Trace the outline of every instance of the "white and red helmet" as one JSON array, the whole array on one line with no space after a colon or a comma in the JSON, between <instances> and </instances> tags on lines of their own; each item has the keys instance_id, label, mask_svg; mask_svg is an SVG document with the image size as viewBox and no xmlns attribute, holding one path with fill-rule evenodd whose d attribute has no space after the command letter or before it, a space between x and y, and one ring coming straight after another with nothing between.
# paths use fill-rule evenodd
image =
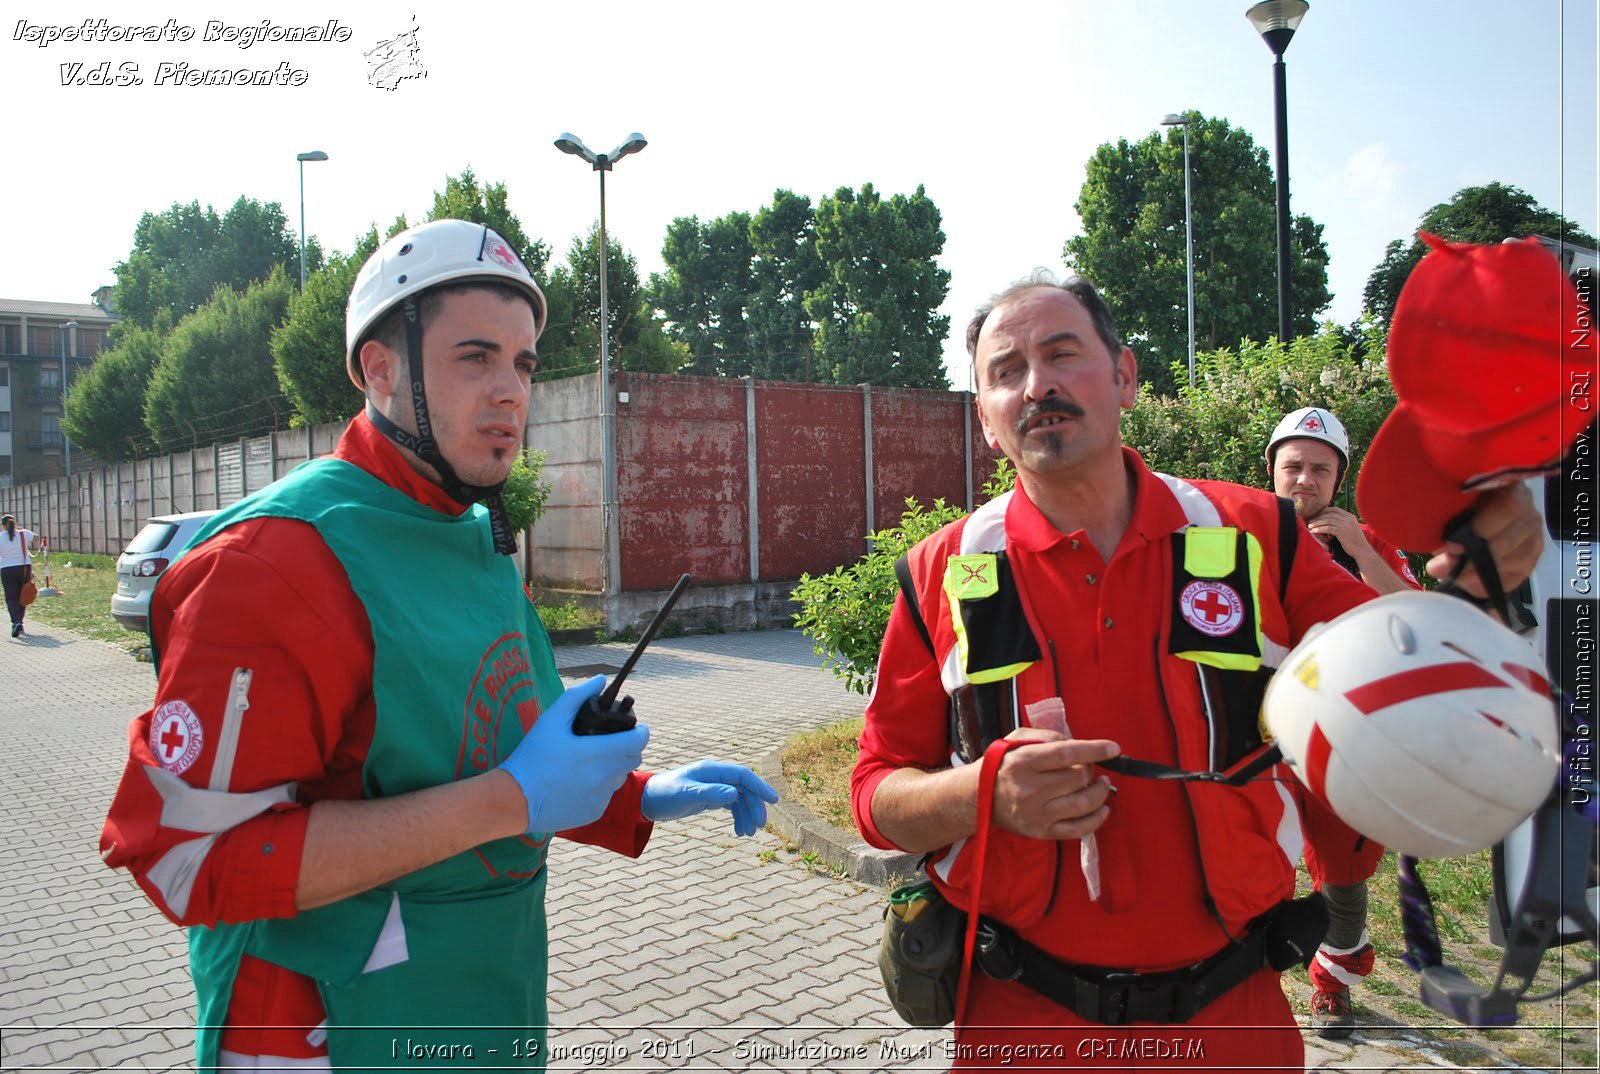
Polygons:
<instances>
[{"instance_id":1,"label":"white and red helmet","mask_svg":"<svg viewBox=\"0 0 1600 1074\"><path fill-rule=\"evenodd\" d=\"M1311 631L1273 676L1264 700L1263 720L1299 780L1349 826L1395 850L1418 857L1448 857L1476 852L1500 841L1547 799L1560 768L1561 744L1551 689L1529 644L1464 601L1446 595L1407 591L1372 600Z\"/></svg>"},{"instance_id":2,"label":"white and red helmet","mask_svg":"<svg viewBox=\"0 0 1600 1074\"><path fill-rule=\"evenodd\" d=\"M1285 416L1274 429L1264 451L1264 459L1271 466L1276 447L1282 442L1293 439L1310 439L1320 441L1333 447L1341 457L1341 473L1349 467L1350 456L1349 437L1341 421L1327 409L1318 407L1304 407Z\"/></svg>"},{"instance_id":3,"label":"white and red helmet","mask_svg":"<svg viewBox=\"0 0 1600 1074\"><path fill-rule=\"evenodd\" d=\"M438 219L405 230L386 240L364 263L358 273L348 300L345 320L347 371L358 388L364 388L358 355L359 348L381 319L406 298L442 284L476 281L509 284L527 293L536 314L536 335L542 332L547 320L547 305L542 292L509 243L486 225L458 219Z\"/></svg>"}]
</instances>

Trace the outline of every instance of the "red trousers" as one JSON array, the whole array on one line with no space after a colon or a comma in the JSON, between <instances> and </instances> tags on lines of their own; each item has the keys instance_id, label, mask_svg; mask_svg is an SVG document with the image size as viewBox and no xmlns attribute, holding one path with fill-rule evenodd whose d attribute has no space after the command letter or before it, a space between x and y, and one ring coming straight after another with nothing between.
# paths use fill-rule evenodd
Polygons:
<instances>
[{"instance_id":1,"label":"red trousers","mask_svg":"<svg viewBox=\"0 0 1600 1074\"><path fill-rule=\"evenodd\" d=\"M993 981L979 971L973 978L966 1020L957 1027L951 1054L953 1070L1046 1070L1090 1067L1108 1069L1154 1071L1304 1071L1304 1043L1275 971L1264 969L1211 1003L1188 1023L1177 1025L1141 1024L1111 1027L1085 1022L1071 1012L1019 984Z\"/></svg>"}]
</instances>

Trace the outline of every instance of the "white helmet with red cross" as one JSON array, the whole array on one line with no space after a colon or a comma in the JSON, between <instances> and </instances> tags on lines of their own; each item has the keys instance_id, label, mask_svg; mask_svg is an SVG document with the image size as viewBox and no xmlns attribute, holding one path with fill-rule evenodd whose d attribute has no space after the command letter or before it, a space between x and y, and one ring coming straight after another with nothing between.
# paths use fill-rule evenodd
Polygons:
<instances>
[{"instance_id":1,"label":"white helmet with red cross","mask_svg":"<svg viewBox=\"0 0 1600 1074\"><path fill-rule=\"evenodd\" d=\"M547 304L540 289L507 241L485 225L458 219L440 219L403 230L384 242L360 268L348 299L345 324L348 373L358 388L365 388L358 356L360 347L381 319L406 298L442 284L475 282L508 284L526 293L535 310L536 334L541 333L547 321Z\"/></svg>"},{"instance_id":2,"label":"white helmet with red cross","mask_svg":"<svg viewBox=\"0 0 1600 1074\"><path fill-rule=\"evenodd\" d=\"M1328 444L1337 451L1341 459L1341 472L1349 467L1350 450L1348 434L1339 419L1324 407L1304 407L1285 416L1275 427L1264 451L1264 459L1271 467L1276 447L1283 441L1294 439L1312 439Z\"/></svg>"},{"instance_id":3,"label":"white helmet with red cross","mask_svg":"<svg viewBox=\"0 0 1600 1074\"><path fill-rule=\"evenodd\" d=\"M1264 700L1263 720L1299 780L1351 828L1398 851L1420 858L1466 855L1496 844L1543 803L1555 784L1562 749L1551 688L1530 645L1490 617L1452 596L1408 591L1374 599L1311 631L1272 678Z\"/></svg>"}]
</instances>

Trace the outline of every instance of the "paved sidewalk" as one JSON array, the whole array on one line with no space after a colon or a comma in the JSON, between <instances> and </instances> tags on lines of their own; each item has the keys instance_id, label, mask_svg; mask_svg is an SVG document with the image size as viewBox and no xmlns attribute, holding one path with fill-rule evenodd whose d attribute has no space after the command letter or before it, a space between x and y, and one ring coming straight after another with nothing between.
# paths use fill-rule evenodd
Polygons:
<instances>
[{"instance_id":1,"label":"paved sidewalk","mask_svg":"<svg viewBox=\"0 0 1600 1074\"><path fill-rule=\"evenodd\" d=\"M552 854L549 909L553 1070L944 1070L947 1032L907 1029L887 1007L874 963L882 895L852 881L812 874L768 831L740 841L722 815L660 825L640 861L565 843ZM182 935L155 912L127 876L105 869L96 853L100 825L125 756L126 726L153 696L152 670L112 647L31 623L28 636L0 647L0 715L9 745L0 760L6 807L0 815L0 1070L190 1069L194 1013ZM657 640L627 685L654 734L646 764L660 769L710 754L754 765L795 731L858 715L863 703L820 668L805 639L792 630ZM1308 1062L1323 1070L1451 1069L1418 1050L1393 1051L1368 1040L1334 1047L1308 1036ZM622 663L626 645L558 648L558 666ZM396 1048L434 1042L425 1031L397 1036ZM493 1061L480 1056L472 1069L492 1069Z\"/></svg>"}]
</instances>

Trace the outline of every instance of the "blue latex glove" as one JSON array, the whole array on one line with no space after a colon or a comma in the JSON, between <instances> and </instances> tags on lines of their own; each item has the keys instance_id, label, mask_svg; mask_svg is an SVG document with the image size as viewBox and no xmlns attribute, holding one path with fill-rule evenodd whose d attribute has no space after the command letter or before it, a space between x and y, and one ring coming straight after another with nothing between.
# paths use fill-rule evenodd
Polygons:
<instances>
[{"instance_id":1,"label":"blue latex glove","mask_svg":"<svg viewBox=\"0 0 1600 1074\"><path fill-rule=\"evenodd\" d=\"M630 772L639 766L650 733L642 723L627 732L582 736L572 733L573 720L587 699L600 695L605 683L604 676L597 676L567 689L539 719L501 766L517 780L528 805L528 833L549 833L579 827L599 819Z\"/></svg>"},{"instance_id":2,"label":"blue latex glove","mask_svg":"<svg viewBox=\"0 0 1600 1074\"><path fill-rule=\"evenodd\" d=\"M652 775L645 786L640 803L644 817L652 822L678 819L711 809L728 808L733 816L736 836L751 836L766 823L766 804L778 802L778 794L773 788L747 768L735 764L709 759L703 759L670 771Z\"/></svg>"}]
</instances>

